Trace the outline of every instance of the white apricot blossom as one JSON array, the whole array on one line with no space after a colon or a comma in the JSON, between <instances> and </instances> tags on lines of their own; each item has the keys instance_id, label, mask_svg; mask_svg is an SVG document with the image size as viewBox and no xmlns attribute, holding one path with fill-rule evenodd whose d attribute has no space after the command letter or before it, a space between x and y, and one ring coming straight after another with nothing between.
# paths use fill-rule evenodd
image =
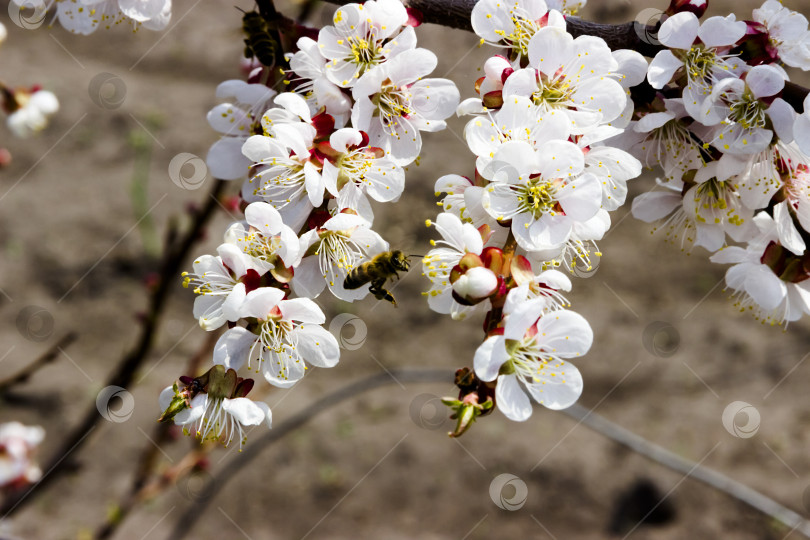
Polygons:
<instances>
[{"instance_id":1,"label":"white apricot blossom","mask_svg":"<svg viewBox=\"0 0 810 540\"><path fill-rule=\"evenodd\" d=\"M658 33L658 38L667 48L658 52L649 66L647 77L653 88L661 89L680 73L687 77L687 84L683 91L683 100L685 108L693 118L700 120L705 116L706 110L704 102L710 95L715 84L726 78L738 76L749 67L735 55L730 54L730 49L745 35L747 27L744 21L737 21L734 15L710 17L701 23L695 14L689 11L684 11L667 18L662 24Z\"/></svg>"},{"instance_id":2,"label":"white apricot blossom","mask_svg":"<svg viewBox=\"0 0 810 540\"><path fill-rule=\"evenodd\" d=\"M300 229L312 210L323 203L325 188L323 180L317 169L310 160L309 148L313 142L301 139L295 144L298 134L295 128L291 128L289 137L269 137L261 135L253 135L243 145L242 152L253 164L252 174L243 185L242 195L248 202L265 201L279 211L285 224L295 230ZM281 124L276 124L276 128L281 128Z\"/></svg>"},{"instance_id":3,"label":"white apricot blossom","mask_svg":"<svg viewBox=\"0 0 810 540\"><path fill-rule=\"evenodd\" d=\"M769 65L760 65L753 68L745 74L745 80L737 78L728 78L718 82L704 103L705 115L700 120L703 125L717 125L709 142L721 152L739 155L749 155L763 151L770 145L775 132L783 142L790 143L793 138L793 127L795 116L793 108L781 98L772 98L783 89L785 82L785 73Z\"/></svg>"},{"instance_id":4,"label":"white apricot blossom","mask_svg":"<svg viewBox=\"0 0 810 540\"><path fill-rule=\"evenodd\" d=\"M423 78L433 71L437 64L436 54L424 49L416 49L403 52L387 62L368 71L359 79L353 89L354 104L352 112L352 124L354 128L366 132L370 139L370 145L381 148L385 151L385 155L398 165L405 166L414 160L421 152L422 142L420 131L440 131L446 127L445 119L454 113L459 102L459 91L451 80L436 78Z\"/></svg>"},{"instance_id":5,"label":"white apricot blossom","mask_svg":"<svg viewBox=\"0 0 810 540\"><path fill-rule=\"evenodd\" d=\"M435 222L429 221L428 225L434 225L442 240L431 241L433 248L422 259L423 272L431 282L431 289L423 294L427 296L429 306L433 311L443 314L450 314L454 320L462 320L474 310L474 306L468 306L458 303L453 296L453 285L450 281L450 274L466 254L480 255L484 247L484 242L478 229L470 223L463 223L459 217L447 212L439 214ZM486 281L489 276L483 276Z\"/></svg>"},{"instance_id":6,"label":"white apricot blossom","mask_svg":"<svg viewBox=\"0 0 810 540\"><path fill-rule=\"evenodd\" d=\"M284 299L285 293L278 288L266 287L250 292L241 309L242 316L255 318L258 326L254 331L238 326L230 329L221 336L214 349L214 363L237 371L244 365L258 373L262 373L269 384L282 388L288 388L304 377L307 368L305 361L311 365L324 368L334 367L339 361L339 347L336 338L321 326L325 321L325 316L319 307L309 298Z\"/></svg>"},{"instance_id":7,"label":"white apricot blossom","mask_svg":"<svg viewBox=\"0 0 810 540\"><path fill-rule=\"evenodd\" d=\"M593 340L593 333L588 323L580 314L567 310L557 310L544 315L545 302L542 298L521 303L507 316L503 335L490 336L476 351L474 361L475 374L483 381L497 381L496 396L498 407L510 420L523 421L532 415L531 399L553 410L565 409L575 403L582 391L583 383L581 375L577 368L565 360L586 354L590 348Z\"/></svg>"},{"instance_id":8,"label":"white apricot blossom","mask_svg":"<svg viewBox=\"0 0 810 540\"><path fill-rule=\"evenodd\" d=\"M369 139L363 132L350 128L335 130L330 137L328 151L321 147L323 153L329 152L323 163L322 175L325 188L338 199L338 206L356 208L363 206L370 206L367 202L358 201L357 198L363 198L367 195L379 202L392 202L398 200L404 190L405 176L404 170L387 157L382 149L368 146Z\"/></svg>"},{"instance_id":9,"label":"white apricot blossom","mask_svg":"<svg viewBox=\"0 0 810 540\"><path fill-rule=\"evenodd\" d=\"M235 245L247 255L246 266L253 269L260 275L272 270L278 270L297 265L299 258L299 239L293 230L283 223L280 213L268 203L262 202L255 202L248 205L245 209L245 221L232 224L225 233L225 241Z\"/></svg>"},{"instance_id":10,"label":"white apricot blossom","mask_svg":"<svg viewBox=\"0 0 810 540\"><path fill-rule=\"evenodd\" d=\"M236 180L247 176L251 162L242 152L242 146L250 136L262 133L261 118L264 113L271 105L276 92L262 84L251 84L238 80L231 80L218 84L216 91L216 98L227 101L216 106L208 112L207 119L211 127L223 136L211 146L206 159L207 166L212 176L226 180Z\"/></svg>"},{"instance_id":11,"label":"white apricot blossom","mask_svg":"<svg viewBox=\"0 0 810 540\"><path fill-rule=\"evenodd\" d=\"M338 213L319 227L306 232L300 239L300 246L303 258L296 269L292 282L293 290L300 296L315 298L327 287L337 298L347 301L353 301L361 299L369 293L368 284L356 289L345 289L344 284L347 274L361 263L377 254L388 250L388 244L375 232L371 230L369 222L358 215L350 213Z\"/></svg>"},{"instance_id":12,"label":"white apricot blossom","mask_svg":"<svg viewBox=\"0 0 810 540\"><path fill-rule=\"evenodd\" d=\"M298 51L290 56L289 61L291 71L297 76L289 81L292 85L292 91L305 98L309 106L311 115L317 114L322 108L334 118L337 126L344 126L349 119L352 105L350 97L326 76L326 59L321 53L316 41L307 37L301 37L297 43Z\"/></svg>"},{"instance_id":13,"label":"white apricot blossom","mask_svg":"<svg viewBox=\"0 0 810 540\"><path fill-rule=\"evenodd\" d=\"M540 29L531 39L528 46L529 66L515 71L504 81L503 94L504 99L516 95L528 97L543 112L555 110L565 113L570 122L572 133L583 134L601 124L615 120L627 109L628 97L624 89L618 81L622 76L618 71L619 64L604 40L598 37L582 35L575 39L563 29L551 26Z\"/></svg>"},{"instance_id":14,"label":"white apricot blossom","mask_svg":"<svg viewBox=\"0 0 810 540\"><path fill-rule=\"evenodd\" d=\"M318 46L320 52L327 61L325 65L326 76L335 84L341 87L352 87L368 71L402 52L413 49L416 44L416 37L412 27L402 28L408 23L408 12L399 0L371 0L361 4L348 4L339 8L333 16L333 26L326 26L319 31Z\"/></svg>"},{"instance_id":15,"label":"white apricot blossom","mask_svg":"<svg viewBox=\"0 0 810 540\"><path fill-rule=\"evenodd\" d=\"M236 437L241 449L246 441L245 427L263 424L272 429L272 414L268 405L264 402L252 400L239 394L244 392L237 383L235 390L238 396L224 396L215 391L198 394L189 400L189 407L176 413L172 418L175 424L183 427L184 433L188 435L192 428L196 437L202 441L221 441L226 448ZM159 404L162 411L168 410L177 394L176 387L168 386L159 394ZM235 373L230 377L236 382ZM252 388L252 379L248 385Z\"/></svg>"},{"instance_id":16,"label":"white apricot blossom","mask_svg":"<svg viewBox=\"0 0 810 540\"><path fill-rule=\"evenodd\" d=\"M247 293L247 286L255 287L255 283L251 283L251 278L259 278L255 271L250 272L248 256L235 245L225 242L217 248L218 256L204 254L193 262L193 272L183 272L183 287L193 287L193 292L198 295L193 305L193 315L205 331L215 330L227 322L236 322L241 316L240 309Z\"/></svg>"},{"instance_id":17,"label":"white apricot blossom","mask_svg":"<svg viewBox=\"0 0 810 540\"><path fill-rule=\"evenodd\" d=\"M527 56L529 43L532 37L543 27L550 26L565 29L565 20L560 11L550 10L544 0L481 0L474 5L471 16L472 26L475 33L480 36L482 41L497 47L505 47L513 51L516 66L520 64L520 59Z\"/></svg>"},{"instance_id":18,"label":"white apricot blossom","mask_svg":"<svg viewBox=\"0 0 810 540\"><path fill-rule=\"evenodd\" d=\"M483 207L493 217L502 223L511 220L511 229L519 245L529 251L553 249L560 247L569 239L575 223L587 221L596 215L601 206L602 192L600 183L594 175L584 171L584 158L581 149L571 142L559 140L553 140L546 143L535 153L526 141L505 142L496 153L492 163L480 174L492 181L484 188Z\"/></svg>"},{"instance_id":19,"label":"white apricot blossom","mask_svg":"<svg viewBox=\"0 0 810 540\"><path fill-rule=\"evenodd\" d=\"M165 29L171 20L172 0L80 0L66 1L60 0L55 2L57 17L60 23L66 30L77 34L88 35L100 28L109 29L116 25L123 23L130 23L136 31L141 26L148 29L157 31ZM18 3L23 4L22 0L11 0Z\"/></svg>"},{"instance_id":20,"label":"white apricot blossom","mask_svg":"<svg viewBox=\"0 0 810 540\"><path fill-rule=\"evenodd\" d=\"M777 0L766 0L761 7L753 10L753 20L763 25L767 31L769 43L778 50L778 58L789 66L796 67L806 70L810 69L810 31L808 31L808 22L804 15L789 9Z\"/></svg>"},{"instance_id":21,"label":"white apricot blossom","mask_svg":"<svg viewBox=\"0 0 810 540\"><path fill-rule=\"evenodd\" d=\"M730 246L723 249L711 257L712 262L724 264L733 264L726 273L726 285L735 291L732 296L735 300L735 306L742 311L751 311L757 319L773 325L782 324L797 320L805 313L810 313L810 281L790 271L785 264L786 256L785 251L779 243L781 225L764 211L753 218L758 230L758 236L751 240L746 247Z\"/></svg>"}]
</instances>

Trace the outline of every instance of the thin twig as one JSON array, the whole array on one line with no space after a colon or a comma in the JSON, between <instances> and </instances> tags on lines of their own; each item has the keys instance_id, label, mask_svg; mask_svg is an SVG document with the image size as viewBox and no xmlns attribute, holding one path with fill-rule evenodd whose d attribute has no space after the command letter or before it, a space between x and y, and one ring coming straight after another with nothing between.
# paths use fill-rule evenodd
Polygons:
<instances>
[{"instance_id":1,"label":"thin twig","mask_svg":"<svg viewBox=\"0 0 810 540\"><path fill-rule=\"evenodd\" d=\"M95 540L104 540L112 537L130 513L144 498L144 493L149 487L147 483L155 470L163 446L170 438L171 423L166 422L155 425L150 439L146 443L141 453L132 483L129 490L122 498L114 512L110 512L105 523L100 526L95 535ZM219 336L219 332L208 332L202 345L196 353L190 357L186 370L182 373L192 376L197 376L201 365L205 359L209 358ZM161 489L151 489L149 493L153 493ZM162 488L168 482L159 482Z\"/></svg>"},{"instance_id":2,"label":"thin twig","mask_svg":"<svg viewBox=\"0 0 810 540\"><path fill-rule=\"evenodd\" d=\"M627 448L655 462L719 490L769 516L810 539L810 521L765 495L733 479L705 466L699 465L647 440L640 436L608 420L583 406L576 404L562 412L598 433Z\"/></svg>"},{"instance_id":3,"label":"thin twig","mask_svg":"<svg viewBox=\"0 0 810 540\"><path fill-rule=\"evenodd\" d=\"M408 369L406 370L390 370L390 373L379 373L349 384L321 398L254 441L250 441L242 452L215 474L199 493L195 500L176 521L172 533L167 537L172 540L180 540L186 537L201 520L200 517L216 495L230 479L251 462L266 448L307 423L320 413L331 409L340 403L375 389L395 383L427 383L431 382L452 384L453 373L445 370L429 369L420 370Z\"/></svg>"},{"instance_id":4,"label":"thin twig","mask_svg":"<svg viewBox=\"0 0 810 540\"><path fill-rule=\"evenodd\" d=\"M229 480L250 463L266 448L302 426L320 413L361 394L396 382L449 382L453 376L448 372L440 370L404 369L406 370L392 370L392 374L382 373L362 379L337 390L314 403L276 427L257 440L249 443L244 451L216 473L201 491L198 497L183 513L175 523L170 540L181 540L191 533L208 506ZM677 455L621 427L580 405L561 411L597 433L653 461L712 487L744 503L810 538L810 523L798 514L766 496L716 471Z\"/></svg>"},{"instance_id":5,"label":"thin twig","mask_svg":"<svg viewBox=\"0 0 810 540\"><path fill-rule=\"evenodd\" d=\"M39 370L55 360L59 355L62 350L66 348L76 340L77 334L73 332L69 332L61 338L43 354L27 366L22 369L17 373L0 382L0 395L4 393L14 386L26 381Z\"/></svg>"},{"instance_id":6,"label":"thin twig","mask_svg":"<svg viewBox=\"0 0 810 540\"><path fill-rule=\"evenodd\" d=\"M174 287L181 268L191 250L197 243L204 227L219 206L218 200L227 182L220 180L216 180L209 193L204 206L195 213L191 227L178 243L176 250L168 250L159 273L160 278L149 299L149 307L141 328L141 332L136 344L119 362L114 372L108 378L104 386L127 387L131 382L137 370L152 350L154 340L167 298ZM65 437L57 451L43 468L50 472L40 480L37 486L40 491L42 487L57 478L75 458L63 459L66 454L77 449L85 442L90 431L101 418L94 402L86 411L81 421ZM9 495L0 508L0 522L36 498L28 496L29 491L21 490Z\"/></svg>"}]
</instances>

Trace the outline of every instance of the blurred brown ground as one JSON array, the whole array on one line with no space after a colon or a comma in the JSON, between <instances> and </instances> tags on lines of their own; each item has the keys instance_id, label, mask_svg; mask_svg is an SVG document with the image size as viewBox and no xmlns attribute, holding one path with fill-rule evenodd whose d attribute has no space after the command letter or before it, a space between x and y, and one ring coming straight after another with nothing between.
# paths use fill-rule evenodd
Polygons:
<instances>
[{"instance_id":1,"label":"blurred brown ground","mask_svg":"<svg viewBox=\"0 0 810 540\"><path fill-rule=\"evenodd\" d=\"M176 2L169 32L100 31L89 37L75 37L58 28L25 31L3 19L11 35L0 51L0 74L7 83L40 83L57 93L63 108L39 139L5 141L15 160L0 175L0 289L0 361L3 375L16 371L70 329L81 335L64 357L19 389L28 405L0 402L0 422L14 419L47 427L42 457L50 456L62 437L97 395L110 369L136 336L135 314L146 307L142 280L155 266L143 256L142 244L129 198L135 157L130 136L153 139L149 201L159 231L190 202L201 202L205 189L184 192L168 179L167 165L181 151L204 156L216 136L204 120L218 82L240 76L236 62L241 53L240 14L230 2ZM537 408L531 420L517 425L496 412L457 442L445 436L447 424L436 430L420 428L411 418L412 401L422 394L450 395L450 384L391 386L335 407L270 449L229 484L197 522L195 538L206 539L356 538L606 538L620 496L643 479L652 482L676 514L665 525L637 527L631 538L670 539L699 538L779 539L800 537L727 496L645 460L557 413ZM727 474L802 513L810 513L810 405L808 401L810 334L807 320L791 325L786 334L734 311L720 283L726 267L710 264L701 248L688 257L620 210L613 214L614 226L600 246L605 255L592 278L575 280L570 300L592 325L596 336L591 354L577 362L586 382L581 403L623 426L686 457ZM25 539L74 539L94 529L130 484L134 463L155 423L158 391L177 377L205 337L191 316L192 294L179 288L179 277L156 348L136 378L134 415L122 424L102 421L79 456L80 470L62 478L12 519L10 532ZM399 309L370 300L345 306L326 295L319 300L330 315L353 312L367 324L368 338L359 350L345 351L337 369L315 371L293 390L270 390L257 383L278 424L329 390L386 368L420 366L454 368L470 364L480 337L480 317L459 324L429 311L421 295L427 282L413 270L396 289ZM471 174L473 161L461 138L463 122L453 118L449 132L427 135L422 165L410 168L406 193L398 205L378 207L375 226L394 247L424 254L430 233L422 222L437 213L432 184L443 173ZM490 49L477 49L474 35L427 25L418 30L420 43L441 57L435 75L453 78L466 98ZM134 513L119 531L118 539L164 538L189 500L182 489L173 490ZM736 399L755 405L762 417L758 433L749 439L731 437L720 422L724 407ZM520 511L501 511L489 498L490 481L504 471L516 475L528 485L528 501ZM120 77L127 90L123 105L109 111L94 104L87 91L91 79L104 71ZM19 313L28 305L42 306L54 317L53 337L43 343L26 339L15 326ZM592 0L582 17L606 22L629 20L643 9L667 4ZM658 356L643 346L644 332L657 320L672 326L671 341L658 335ZM758 2L712 1L711 15L735 10L745 20ZM211 252L229 220L222 212L198 253ZM174 461L194 442L183 438L165 449ZM213 470L237 455L233 450L212 453ZM651 189L652 175L631 182L633 195ZM312 21L324 25L332 8L326 6ZM792 1L788 6L807 12L810 1Z\"/></svg>"}]
</instances>

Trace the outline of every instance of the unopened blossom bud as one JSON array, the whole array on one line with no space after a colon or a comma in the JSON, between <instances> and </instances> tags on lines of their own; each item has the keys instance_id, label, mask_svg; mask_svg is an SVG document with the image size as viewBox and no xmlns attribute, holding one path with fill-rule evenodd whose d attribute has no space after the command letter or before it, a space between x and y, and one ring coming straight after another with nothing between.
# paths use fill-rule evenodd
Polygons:
<instances>
[{"instance_id":1,"label":"unopened blossom bud","mask_svg":"<svg viewBox=\"0 0 810 540\"><path fill-rule=\"evenodd\" d=\"M481 267L474 267L462 274L453 284L453 296L473 303L484 299L491 295L497 289L499 280L493 272L487 268Z\"/></svg>"},{"instance_id":2,"label":"unopened blossom bud","mask_svg":"<svg viewBox=\"0 0 810 540\"><path fill-rule=\"evenodd\" d=\"M487 247L482 252L480 257L485 267L489 268L493 272L497 274L504 274L504 267L505 257L502 249L493 247Z\"/></svg>"},{"instance_id":3,"label":"unopened blossom bud","mask_svg":"<svg viewBox=\"0 0 810 540\"><path fill-rule=\"evenodd\" d=\"M458 437L468 430L474 421L480 416L485 416L491 413L494 408L494 387L478 379L472 369L466 367L455 371L455 384L459 389L459 395L457 399L445 398L441 401L455 411L450 418L457 420L456 430L447 434L451 437Z\"/></svg>"},{"instance_id":4,"label":"unopened blossom bud","mask_svg":"<svg viewBox=\"0 0 810 540\"><path fill-rule=\"evenodd\" d=\"M668 8L665 13L670 16L682 12L688 11L694 13L697 17L701 17L706 11L708 7L708 0L671 0L670 6Z\"/></svg>"},{"instance_id":5,"label":"unopened blossom bud","mask_svg":"<svg viewBox=\"0 0 810 540\"><path fill-rule=\"evenodd\" d=\"M479 395L474 392L467 395L462 400L457 400L450 398L443 398L442 402L453 409L454 413L450 418L457 420L456 427L453 432L447 433L451 437L459 437L467 431L478 417L492 409L494 404L493 400L489 399L479 404Z\"/></svg>"}]
</instances>

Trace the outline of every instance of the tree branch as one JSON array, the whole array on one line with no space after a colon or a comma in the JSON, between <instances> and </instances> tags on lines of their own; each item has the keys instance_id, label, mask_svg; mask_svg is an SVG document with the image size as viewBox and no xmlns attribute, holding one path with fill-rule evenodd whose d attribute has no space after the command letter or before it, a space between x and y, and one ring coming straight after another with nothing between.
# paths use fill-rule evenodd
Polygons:
<instances>
[{"instance_id":1,"label":"tree branch","mask_svg":"<svg viewBox=\"0 0 810 540\"><path fill-rule=\"evenodd\" d=\"M4 393L17 384L24 382L40 369L47 365L56 359L60 351L69 346L77 338L77 334L73 332L69 332L57 341L52 347L33 362L15 374L0 382L0 395Z\"/></svg>"},{"instance_id":2,"label":"tree branch","mask_svg":"<svg viewBox=\"0 0 810 540\"><path fill-rule=\"evenodd\" d=\"M149 487L148 482L157 467L159 457L159 453L163 452L163 445L170 441L171 428L175 425L169 422L163 422L156 425L149 440L141 452L130 489L122 498L115 511L108 514L107 519L96 531L95 540L105 540L113 537L117 530L136 506L144 501L146 493ZM207 336L196 353L190 357L188 364L183 373L188 375L195 376L199 373L200 367L211 354L221 332L207 332ZM169 480L165 481L156 481L158 492Z\"/></svg>"},{"instance_id":3,"label":"tree branch","mask_svg":"<svg viewBox=\"0 0 810 540\"><path fill-rule=\"evenodd\" d=\"M182 265L200 238L203 228L220 204L218 199L227 183L222 180L216 180L209 193L205 205L195 213L190 229L177 243L177 247L168 246L160 271L160 279L149 299L149 307L137 343L119 362L116 369L107 379L105 386L127 387L131 382L137 370L151 351L164 307L170 292L176 284ZM47 472L40 481L29 488L17 491L8 496L0 509L0 522L24 506L24 502L33 500L27 496L32 492L51 482L66 470L66 466L71 460L67 457L82 445L101 417L94 402L87 410L79 423L66 435L57 451L43 468Z\"/></svg>"},{"instance_id":4,"label":"tree branch","mask_svg":"<svg viewBox=\"0 0 810 540\"><path fill-rule=\"evenodd\" d=\"M587 21L577 17L568 16L566 20L568 32L575 37L586 35L601 37L612 50L631 49L651 58L666 48L655 39L658 28L634 21L621 24L606 24ZM472 32L471 15L476 0L403 0L403 4L407 7L415 9L422 13L424 22ZM787 82L783 91L782 98L790 104L800 114L803 110L803 102L810 90L794 83ZM331 3L339 5L349 4L351 0L326 0Z\"/></svg>"},{"instance_id":5,"label":"tree branch","mask_svg":"<svg viewBox=\"0 0 810 540\"><path fill-rule=\"evenodd\" d=\"M450 382L453 376L450 372L434 369L398 369L388 373L380 373L349 384L323 397L246 446L245 450L219 470L203 488L195 501L190 504L175 523L170 540L181 540L190 534L213 499L229 481L254 460L263 450L305 424L320 413L330 409L345 401L375 389L395 383L422 382ZM561 412L603 436L657 463L710 486L746 504L810 538L810 522L774 500L718 472L682 457L641 437L602 417L586 407L576 404Z\"/></svg>"}]
</instances>

